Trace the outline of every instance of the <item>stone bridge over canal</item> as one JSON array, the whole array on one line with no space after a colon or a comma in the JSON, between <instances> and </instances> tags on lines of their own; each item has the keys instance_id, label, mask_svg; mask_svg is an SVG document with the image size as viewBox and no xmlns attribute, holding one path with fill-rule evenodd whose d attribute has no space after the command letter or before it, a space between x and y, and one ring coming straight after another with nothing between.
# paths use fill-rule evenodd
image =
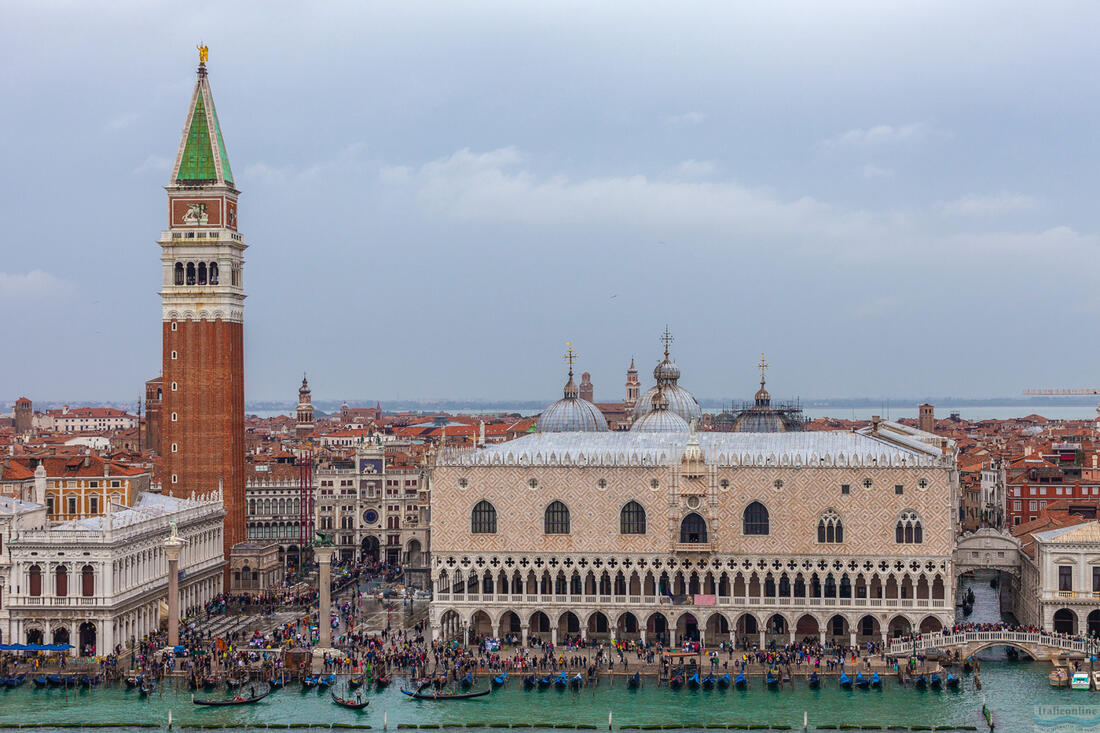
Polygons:
<instances>
[{"instance_id":1,"label":"stone bridge over canal","mask_svg":"<svg viewBox=\"0 0 1100 733\"><path fill-rule=\"evenodd\" d=\"M1052 660L1067 656L1086 656L1100 652L1100 643L1075 637L1042 632L986 631L969 631L953 633L940 632L922 635L918 638L894 639L889 646L889 654L897 656L906 656L916 652L935 650L952 654L957 651L960 658L964 659L983 650L1000 646L1014 647L1036 660Z\"/></svg>"}]
</instances>

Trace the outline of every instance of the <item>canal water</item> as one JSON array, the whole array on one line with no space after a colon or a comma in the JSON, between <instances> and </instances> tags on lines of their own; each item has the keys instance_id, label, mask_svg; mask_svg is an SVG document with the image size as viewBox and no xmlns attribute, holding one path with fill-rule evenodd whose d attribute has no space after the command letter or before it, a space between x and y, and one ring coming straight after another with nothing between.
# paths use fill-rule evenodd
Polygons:
<instances>
[{"instance_id":1,"label":"canal water","mask_svg":"<svg viewBox=\"0 0 1100 733\"><path fill-rule=\"evenodd\" d=\"M919 691L887 678L881 690L841 690L835 679L826 681L821 689L811 690L803 680L779 690L768 690L758 678L745 690L671 690L648 681L640 690L629 690L622 678L613 686L606 681L581 691L525 690L519 677L485 697L462 701L414 701L401 694L398 685L364 694L371 702L368 711L350 711L331 704L328 693L286 688L251 706L212 708L192 705L190 692L166 687L144 700L135 691L117 687L80 691L36 689L28 685L12 690L0 690L0 728L22 724L108 724L124 728L128 724L166 725L171 711L175 729L191 726L279 726L305 724L320 726L368 725L375 729L414 725L446 728L488 726L549 728L578 724L607 729L609 712L616 730L626 726L771 726L799 731L806 712L810 730L834 730L846 726L916 729L970 726L982 731L988 730L981 712L984 703L993 711L998 731L1100 730L1100 693L1050 688L1045 665L1029 661L1009 662L999 649L984 653L980 673L983 689L977 691L973 674L965 676L961 691ZM996 590L991 589L986 576L972 581L976 598L970 621L993 621L1000 617ZM474 687L485 688L487 680L480 680Z\"/></svg>"}]
</instances>

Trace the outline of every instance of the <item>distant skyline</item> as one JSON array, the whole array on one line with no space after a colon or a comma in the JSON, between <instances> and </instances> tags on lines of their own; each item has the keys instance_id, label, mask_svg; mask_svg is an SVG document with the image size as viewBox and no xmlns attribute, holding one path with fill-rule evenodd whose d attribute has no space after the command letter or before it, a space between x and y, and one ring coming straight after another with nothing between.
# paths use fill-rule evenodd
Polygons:
<instances>
[{"instance_id":1,"label":"distant skyline","mask_svg":"<svg viewBox=\"0 0 1100 733\"><path fill-rule=\"evenodd\" d=\"M0 264L0 332L9 356L0 363L0 394L41 399L124 400L160 371L159 233L165 225L168 167L178 148L201 40L210 47L210 80L241 198L240 222L246 243L246 401L291 400L305 370L317 396L389 395L391 399L554 400L565 382L564 342L573 342L601 400L617 399L632 355L645 386L661 353L658 336L667 323L684 386L698 396L752 395L760 352L766 352L773 396L1014 395L1027 388L1100 387L1100 346L1086 337L1100 307L1096 170L1100 170L1100 101L1094 93L1100 6L1087 2L1004 6L1000 2L674 3L327 3L302 7L256 2L165 5L132 1L48 4L18 0L5 4L0 152L8 173L0 183L6 257Z\"/></svg>"}]
</instances>

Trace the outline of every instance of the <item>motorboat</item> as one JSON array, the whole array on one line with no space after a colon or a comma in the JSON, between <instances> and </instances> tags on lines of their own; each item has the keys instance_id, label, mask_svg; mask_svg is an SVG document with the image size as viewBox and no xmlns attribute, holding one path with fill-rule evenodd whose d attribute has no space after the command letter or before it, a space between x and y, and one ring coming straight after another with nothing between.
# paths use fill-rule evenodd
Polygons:
<instances>
[{"instance_id":1,"label":"motorboat","mask_svg":"<svg viewBox=\"0 0 1100 733\"><path fill-rule=\"evenodd\" d=\"M1069 681L1068 674L1065 668L1058 667L1049 673L1048 677L1051 687L1059 688L1066 687Z\"/></svg>"},{"instance_id":2,"label":"motorboat","mask_svg":"<svg viewBox=\"0 0 1100 733\"><path fill-rule=\"evenodd\" d=\"M1089 690L1091 681L1087 672L1075 672L1070 679L1070 688L1076 690Z\"/></svg>"}]
</instances>

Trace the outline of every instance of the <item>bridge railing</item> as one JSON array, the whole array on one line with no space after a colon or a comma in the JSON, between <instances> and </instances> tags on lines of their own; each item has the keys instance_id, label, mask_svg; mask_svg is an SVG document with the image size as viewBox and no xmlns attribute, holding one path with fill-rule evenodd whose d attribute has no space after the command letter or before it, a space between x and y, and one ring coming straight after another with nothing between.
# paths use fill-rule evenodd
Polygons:
<instances>
[{"instance_id":1,"label":"bridge railing","mask_svg":"<svg viewBox=\"0 0 1100 733\"><path fill-rule=\"evenodd\" d=\"M930 650L948 650L972 644L1015 644L1026 647L1042 646L1086 654L1096 654L1100 649L1100 644L1095 640L1089 640L1042 632L994 631L968 631L956 633L940 632L922 635L918 638L901 638L892 640L889 645L889 653L895 655L905 655Z\"/></svg>"}]
</instances>

